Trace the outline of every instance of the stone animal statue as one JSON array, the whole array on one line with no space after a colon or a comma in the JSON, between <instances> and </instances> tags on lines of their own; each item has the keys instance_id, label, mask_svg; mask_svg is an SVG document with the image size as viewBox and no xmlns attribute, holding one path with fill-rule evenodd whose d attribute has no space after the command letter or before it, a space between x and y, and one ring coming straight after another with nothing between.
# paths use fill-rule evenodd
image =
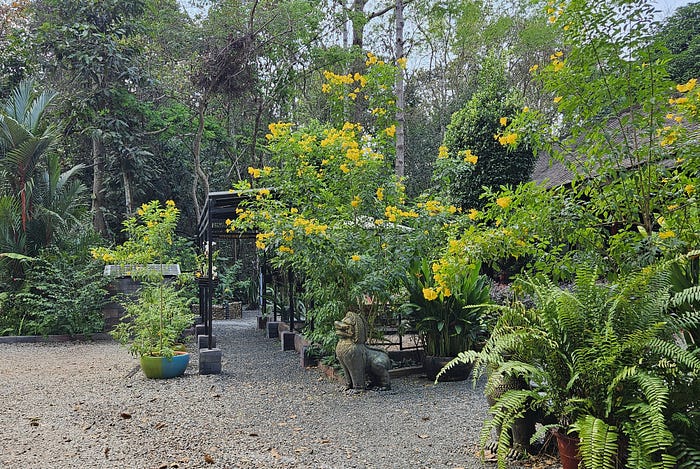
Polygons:
<instances>
[{"instance_id":1,"label":"stone animal statue","mask_svg":"<svg viewBox=\"0 0 700 469\"><path fill-rule=\"evenodd\" d=\"M336 355L345 373L347 384L347 389L365 390L368 377L372 386L387 390L391 388L389 373L391 362L387 353L383 350L370 347L366 345L367 331L367 324L365 318L356 312L348 312L343 319L334 323L336 332L339 338L336 348Z\"/></svg>"}]
</instances>

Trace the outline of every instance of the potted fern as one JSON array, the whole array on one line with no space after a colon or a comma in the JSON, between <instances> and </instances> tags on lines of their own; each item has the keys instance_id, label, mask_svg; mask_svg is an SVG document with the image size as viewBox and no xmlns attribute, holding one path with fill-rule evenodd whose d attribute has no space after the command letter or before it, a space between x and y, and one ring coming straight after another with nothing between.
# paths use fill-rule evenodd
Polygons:
<instances>
[{"instance_id":1,"label":"potted fern","mask_svg":"<svg viewBox=\"0 0 700 469\"><path fill-rule=\"evenodd\" d=\"M190 311L188 300L184 298L172 283L166 284L164 280L165 263L175 260L172 256L175 230L179 213L173 201L167 201L164 208L157 200L140 206L135 216L124 221L124 230L128 236L127 241L113 249L101 247L93 250L93 256L120 266L117 270L127 273L141 284L137 299L123 301L126 312L111 334L117 341L126 346L132 354L139 356L142 370L148 378L170 378L183 374L189 362L189 355L181 344L183 331L193 324L194 316Z\"/></svg>"},{"instance_id":2,"label":"potted fern","mask_svg":"<svg viewBox=\"0 0 700 469\"><path fill-rule=\"evenodd\" d=\"M508 390L497 398L492 408L493 418L487 422L482 433L482 443L486 442L493 430L498 430L498 466L504 468L510 439L508 431L529 408L552 414L558 423L544 426L541 431L553 430L579 439L578 453L585 467L593 469L614 468L623 466L673 468L676 458L670 453L673 439L664 415L670 393L669 384L677 372L700 373L700 361L692 352L677 343L674 335L680 322L686 325L698 322L697 314L672 317L667 314L669 274L663 269L648 269L608 284L599 281L596 269L582 268L578 273L572 290L561 288L547 279L526 279L519 284L533 295L535 306L530 309L518 303L504 309L490 338L481 352L463 352L454 362L475 363L475 379L490 368L496 371L489 378L487 390L495 385L492 381L501 375L518 376L529 385L522 389Z\"/></svg>"}]
</instances>

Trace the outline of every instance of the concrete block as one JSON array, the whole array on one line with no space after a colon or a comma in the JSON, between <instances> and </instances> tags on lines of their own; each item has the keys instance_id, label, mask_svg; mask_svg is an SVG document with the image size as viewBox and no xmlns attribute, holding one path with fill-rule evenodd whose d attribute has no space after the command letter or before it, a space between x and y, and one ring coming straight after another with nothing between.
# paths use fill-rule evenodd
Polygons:
<instances>
[{"instance_id":1,"label":"concrete block","mask_svg":"<svg viewBox=\"0 0 700 469\"><path fill-rule=\"evenodd\" d=\"M209 348L209 336L207 335L197 335L197 340L198 348L200 349L204 349ZM216 347L216 336L212 334L212 340L211 347L214 348Z\"/></svg>"},{"instance_id":2,"label":"concrete block","mask_svg":"<svg viewBox=\"0 0 700 469\"><path fill-rule=\"evenodd\" d=\"M279 329L278 331L279 322L272 322L268 321L267 324L267 338L273 339L274 338L278 338L279 336Z\"/></svg>"},{"instance_id":3,"label":"concrete block","mask_svg":"<svg viewBox=\"0 0 700 469\"><path fill-rule=\"evenodd\" d=\"M306 340L302 333L298 333L295 335L294 342L294 348L297 352L301 354L305 346L306 346L310 345L310 341Z\"/></svg>"},{"instance_id":4,"label":"concrete block","mask_svg":"<svg viewBox=\"0 0 700 469\"><path fill-rule=\"evenodd\" d=\"M282 350L284 351L295 350L294 344L295 338L296 333L288 331L284 331L286 332L282 332L281 339Z\"/></svg>"},{"instance_id":5,"label":"concrete block","mask_svg":"<svg viewBox=\"0 0 700 469\"><path fill-rule=\"evenodd\" d=\"M199 374L203 375L214 374L221 374L222 365L222 351L216 347L211 349L201 349L199 353Z\"/></svg>"},{"instance_id":6,"label":"concrete block","mask_svg":"<svg viewBox=\"0 0 700 469\"><path fill-rule=\"evenodd\" d=\"M318 365L318 358L310 354L310 345L304 345L301 350L300 355L300 363L303 368L311 367Z\"/></svg>"},{"instance_id":7,"label":"concrete block","mask_svg":"<svg viewBox=\"0 0 700 469\"><path fill-rule=\"evenodd\" d=\"M196 337L200 335L204 335L206 332L206 326L203 324L196 324L195 327L195 334L194 334Z\"/></svg>"}]
</instances>

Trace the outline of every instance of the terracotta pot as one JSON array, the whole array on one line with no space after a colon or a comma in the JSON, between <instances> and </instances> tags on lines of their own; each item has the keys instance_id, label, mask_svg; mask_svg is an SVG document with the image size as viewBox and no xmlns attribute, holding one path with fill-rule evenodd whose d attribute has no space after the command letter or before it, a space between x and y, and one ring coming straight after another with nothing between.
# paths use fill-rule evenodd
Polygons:
<instances>
[{"instance_id":1,"label":"terracotta pot","mask_svg":"<svg viewBox=\"0 0 700 469\"><path fill-rule=\"evenodd\" d=\"M557 440L557 443L559 454L563 469L578 469L581 459L579 453L579 438L570 436L560 431L554 431L553 433Z\"/></svg>"},{"instance_id":2,"label":"terracotta pot","mask_svg":"<svg viewBox=\"0 0 700 469\"><path fill-rule=\"evenodd\" d=\"M173 357L170 359L163 357L145 355L141 357L140 362L142 370L147 378L156 379L167 379L183 375L189 362L190 357L189 353L176 351Z\"/></svg>"},{"instance_id":3,"label":"terracotta pot","mask_svg":"<svg viewBox=\"0 0 700 469\"><path fill-rule=\"evenodd\" d=\"M426 355L423 360L423 368L428 378L434 380L442 368L455 357L439 357ZM459 381L467 380L472 370L473 366L472 364L458 364L445 373L439 378L438 382Z\"/></svg>"}]
</instances>

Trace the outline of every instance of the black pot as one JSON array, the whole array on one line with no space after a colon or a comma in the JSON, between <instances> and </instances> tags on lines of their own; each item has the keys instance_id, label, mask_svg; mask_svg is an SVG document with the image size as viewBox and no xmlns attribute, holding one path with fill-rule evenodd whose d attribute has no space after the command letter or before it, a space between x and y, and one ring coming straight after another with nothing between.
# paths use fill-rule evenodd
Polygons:
<instances>
[{"instance_id":1,"label":"black pot","mask_svg":"<svg viewBox=\"0 0 700 469\"><path fill-rule=\"evenodd\" d=\"M429 380L435 380L436 376L445 365L455 357L447 357L425 356L423 360L423 368ZM462 381L468 378L473 368L473 364L467 364L461 363L454 366L449 370L442 374L438 380L439 382Z\"/></svg>"}]
</instances>

